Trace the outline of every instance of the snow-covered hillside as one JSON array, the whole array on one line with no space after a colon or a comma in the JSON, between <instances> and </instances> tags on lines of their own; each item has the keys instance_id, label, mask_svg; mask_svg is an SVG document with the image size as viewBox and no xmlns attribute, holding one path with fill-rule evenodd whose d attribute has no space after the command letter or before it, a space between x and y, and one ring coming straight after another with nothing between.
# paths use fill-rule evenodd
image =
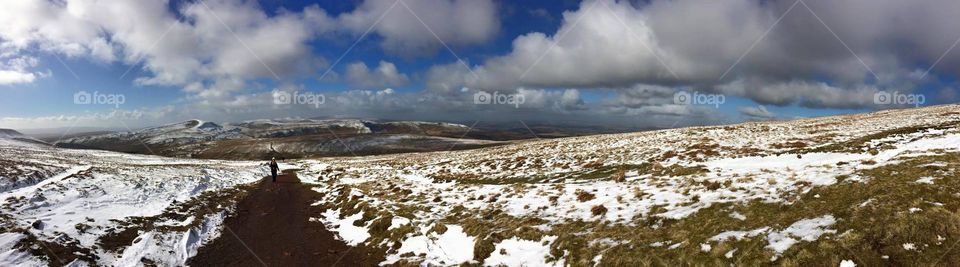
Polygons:
<instances>
[{"instance_id":1,"label":"snow-covered hillside","mask_svg":"<svg viewBox=\"0 0 960 267\"><path fill-rule=\"evenodd\" d=\"M220 124L195 120L126 132L120 132L98 135L84 136L62 140L61 143L74 143L83 144L108 139L112 139L124 141L131 140L140 140L149 145L164 145L173 144L180 145L193 144L204 141L217 141L222 140L283 137L336 133L347 135L356 134L367 134L377 132L404 133L418 133L422 132L421 128L439 128L452 133L467 131L467 126L457 124L422 122L377 122L361 120L305 120L257 120L238 123L232 123ZM389 131L393 129L401 129L410 128L405 131Z\"/></svg>"},{"instance_id":2,"label":"snow-covered hillside","mask_svg":"<svg viewBox=\"0 0 960 267\"><path fill-rule=\"evenodd\" d=\"M133 266L147 263L140 260L145 256L161 266L181 265L206 241L219 235L219 223L230 210L232 198L239 192L237 186L262 178L266 171L258 163L186 160L89 150L68 150L0 138L0 198L3 202L0 212L0 266L43 266L75 263L123 266Z\"/></svg>"},{"instance_id":3,"label":"snow-covered hillside","mask_svg":"<svg viewBox=\"0 0 960 267\"><path fill-rule=\"evenodd\" d=\"M460 149L497 145L503 142L464 139L464 135L471 129L466 126L457 124L425 122L379 122L363 120L259 120L236 123L220 124L195 120L132 131L80 136L58 140L57 146L68 148L99 149L122 152L192 158L239 159L298 158L309 156L334 156L433 151L446 149L454 146Z\"/></svg>"},{"instance_id":4,"label":"snow-covered hillside","mask_svg":"<svg viewBox=\"0 0 960 267\"><path fill-rule=\"evenodd\" d=\"M0 139L11 140L15 140L32 143L39 144L47 144L44 142L36 139L32 137L27 136L15 130L9 129L4 129L0 128Z\"/></svg>"},{"instance_id":5,"label":"snow-covered hillside","mask_svg":"<svg viewBox=\"0 0 960 267\"><path fill-rule=\"evenodd\" d=\"M450 266L463 264L522 266L557 266L738 265L835 266L843 262L861 266L894 265L937 266L960 261L960 252L953 249L960 236L960 106L951 105L846 116L529 141L473 150L297 160L283 167L300 169L297 176L321 194L315 205L328 208L315 219L347 244L383 251L382 265ZM72 150L0 138L0 266L31 266L77 264L128 266L184 264L204 244L220 235L222 221L265 172L258 162L175 159L90 150ZM196 131L217 127L197 121Z\"/></svg>"},{"instance_id":6,"label":"snow-covered hillside","mask_svg":"<svg viewBox=\"0 0 960 267\"><path fill-rule=\"evenodd\" d=\"M952 105L908 110L893 110L868 114L787 121L555 139L465 151L299 161L301 179L317 183L316 190L328 196L317 204L331 208L320 220L349 243L383 248L388 252L384 264L410 262L425 265L471 264L525 266L556 265L640 266L659 263L721 265L736 264L835 265L844 259L867 265L936 264L940 255L960 261L960 252L948 250L949 245L960 241L960 179L960 106Z\"/></svg>"}]
</instances>

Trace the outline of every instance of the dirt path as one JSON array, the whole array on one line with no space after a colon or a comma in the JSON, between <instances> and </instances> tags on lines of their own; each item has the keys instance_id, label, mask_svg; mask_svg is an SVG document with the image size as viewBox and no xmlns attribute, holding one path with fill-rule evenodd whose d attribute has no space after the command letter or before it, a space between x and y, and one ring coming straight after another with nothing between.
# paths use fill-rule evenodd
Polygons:
<instances>
[{"instance_id":1,"label":"dirt path","mask_svg":"<svg viewBox=\"0 0 960 267\"><path fill-rule=\"evenodd\" d=\"M237 215L224 220L226 227L219 238L200 248L197 255L188 261L189 266L355 266L376 266L382 259L382 255L373 255L367 252L372 251L359 247L353 249L335 238L333 234L325 229L321 223L308 221L310 217L320 217L321 207L310 206L319 198L319 194L300 182L294 172L284 172L274 184L268 176L261 181L258 187L237 204Z\"/></svg>"}]
</instances>

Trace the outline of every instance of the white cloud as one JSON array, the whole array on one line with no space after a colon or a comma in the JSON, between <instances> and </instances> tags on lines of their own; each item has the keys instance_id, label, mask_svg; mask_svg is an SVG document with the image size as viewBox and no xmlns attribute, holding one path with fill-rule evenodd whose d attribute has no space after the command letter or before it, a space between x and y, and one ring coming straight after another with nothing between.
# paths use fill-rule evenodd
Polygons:
<instances>
[{"instance_id":1,"label":"white cloud","mask_svg":"<svg viewBox=\"0 0 960 267\"><path fill-rule=\"evenodd\" d=\"M589 109L581 98L579 90L575 89L557 90L531 89L521 88L516 93L523 96L524 102L519 107L530 109L547 110L560 111L560 112L584 110Z\"/></svg>"},{"instance_id":2,"label":"white cloud","mask_svg":"<svg viewBox=\"0 0 960 267\"><path fill-rule=\"evenodd\" d=\"M673 97L677 90L669 87L653 85L636 85L627 89L618 90L618 95L606 103L606 105L611 106L634 108L638 108L646 106L656 106L673 104Z\"/></svg>"},{"instance_id":3,"label":"white cloud","mask_svg":"<svg viewBox=\"0 0 960 267\"><path fill-rule=\"evenodd\" d=\"M333 71L326 78L347 82L359 90L330 94L329 103L322 112L312 108L296 111L304 115L354 114L393 115L407 111L434 112L450 116L456 111L476 110L464 88L518 92L528 99L527 112L570 112L644 117L705 116L716 110L672 104L672 94L680 88L745 97L764 105L799 105L812 108L853 108L871 106L873 94L879 91L909 91L928 85L938 78L960 75L960 52L949 53L923 78L925 70L959 37L952 26L960 23L952 10L960 10L960 2L944 0L913 2L890 0L805 1L850 48L841 43L802 5L797 6L772 29L768 28L796 1L712 0L583 1L578 9L564 12L556 33L529 32L513 39L511 50L467 68L458 62L433 66L424 76L427 92L405 93L379 89L405 85L422 77L400 71L392 62L380 61L376 67L360 62L344 65L340 75ZM198 114L222 112L232 114L270 111L291 112L271 105L262 85L251 80L279 78L281 85L315 73L329 64L310 47L319 38L340 38L347 32L347 45L369 29L387 53L405 56L422 56L443 49L440 39L453 47L483 44L495 39L500 27L497 2L488 0L368 0L358 3L356 9L339 14L328 14L316 4L300 10L265 11L256 1L232 0L183 1L171 4L165 1L25 0L0 2L0 84L29 83L46 76L30 53L54 53L112 63L119 62L146 70L132 72L139 85L175 85L187 92L185 107ZM589 89L613 91L615 96L597 105L584 104L580 94ZM719 77L748 52L723 80ZM937 84L935 88L955 88L955 84ZM955 97L955 90L945 90L941 95Z\"/></svg>"},{"instance_id":4,"label":"white cloud","mask_svg":"<svg viewBox=\"0 0 960 267\"><path fill-rule=\"evenodd\" d=\"M384 38L381 47L390 53L408 56L431 54L443 45L441 41L450 45L468 45L485 43L491 40L499 30L500 24L496 4L490 0L406 0L401 3L393 0L366 0L352 12L340 15L337 19L347 29L358 34L362 34L372 27L373 31Z\"/></svg>"},{"instance_id":5,"label":"white cloud","mask_svg":"<svg viewBox=\"0 0 960 267\"><path fill-rule=\"evenodd\" d=\"M80 17L83 11L78 9L78 1L60 1L56 2L50 1L25 0L23 1L4 1L0 6L4 12L0 12L0 25L5 25L0 33L0 37L3 41L4 46L24 49L42 39L40 47L47 50L51 50L73 56L85 53L89 49L86 45L100 37L96 24Z\"/></svg>"},{"instance_id":6,"label":"white cloud","mask_svg":"<svg viewBox=\"0 0 960 267\"><path fill-rule=\"evenodd\" d=\"M816 108L851 108L873 106L873 95L880 91L876 86L868 85L859 85L849 88L837 87L823 82L798 80L783 82L750 82L742 80L738 80L729 83L717 86L718 91L725 94L744 96L761 103L781 105L796 103L803 107Z\"/></svg>"},{"instance_id":7,"label":"white cloud","mask_svg":"<svg viewBox=\"0 0 960 267\"><path fill-rule=\"evenodd\" d=\"M744 106L738 107L738 111L742 114L747 116L753 119L771 119L776 118L776 114L772 113L773 112L768 111L766 107L761 105L762 106L750 107Z\"/></svg>"},{"instance_id":8,"label":"white cloud","mask_svg":"<svg viewBox=\"0 0 960 267\"><path fill-rule=\"evenodd\" d=\"M516 123L520 119L528 122L579 123L590 125L617 125L648 129L720 123L724 121L712 107L677 105L668 102L629 106L585 102L577 89L552 90L546 89L523 89L516 92L524 95L525 102L518 106L475 104L473 97L476 90L460 90L448 93L436 93L428 91L410 92L401 92L388 88L380 90L352 90L339 92L310 91L302 85L285 84L271 90L253 93L240 93L214 97L190 99L175 105L151 108L43 117L0 117L0 128L26 129L30 128L85 127L102 127L118 129L161 125L191 119L224 122L234 122L254 119L275 118L354 118L396 120L448 121L470 124L475 121L486 123ZM295 94L323 94L325 101L321 105L303 104L277 104L274 100L274 95L280 92Z\"/></svg>"},{"instance_id":9,"label":"white cloud","mask_svg":"<svg viewBox=\"0 0 960 267\"><path fill-rule=\"evenodd\" d=\"M32 73L26 73L18 71L12 70L0 70L0 85L5 85L23 83L32 83L37 77Z\"/></svg>"},{"instance_id":10,"label":"white cloud","mask_svg":"<svg viewBox=\"0 0 960 267\"><path fill-rule=\"evenodd\" d=\"M510 52L473 67L473 74L457 64L437 65L428 72L426 85L434 91L445 92L462 86L494 90L511 90L522 87L547 88L629 88L637 84L653 84L667 86L688 86L705 91L722 91L752 99L762 104L783 105L798 103L807 107L856 107L869 106L866 96L878 90L911 91L935 80L937 75L950 76L960 73L960 53L948 53L925 79L920 79L925 68L937 61L959 36L949 25L960 24L960 18L946 11L960 9L960 2L944 0L913 2L891 0L807 1L786 12L797 1L763 1L657 0L633 4L635 1L596 1L586 0L575 10L564 12L561 26L553 33L529 33L515 38ZM744 87L732 91L729 85L739 83ZM807 9L808 5L820 18Z\"/></svg>"},{"instance_id":11,"label":"white cloud","mask_svg":"<svg viewBox=\"0 0 960 267\"><path fill-rule=\"evenodd\" d=\"M0 118L0 127L14 129L70 128L86 126L91 126L113 128L139 127L148 126L155 126L162 123L166 123L169 117L176 109L172 106L162 106L157 108L126 110L117 109L105 112L95 112L73 115L45 116L37 117L4 117Z\"/></svg>"},{"instance_id":12,"label":"white cloud","mask_svg":"<svg viewBox=\"0 0 960 267\"><path fill-rule=\"evenodd\" d=\"M479 77L468 75L464 78L467 86L481 88L514 88L518 86L551 87L616 87L629 86L639 82L650 84L657 83L671 83L715 79L719 77L725 66L710 61L733 62L737 57L719 53L732 48L716 47L724 43L711 44L711 49L702 52L692 51L673 51L675 44L662 44L651 25L651 15L625 1L615 2L584 1L578 10L564 12L562 26L552 35L536 32L523 35L514 39L512 50L509 54L491 59L473 70ZM755 32L760 33L764 29L752 26L738 16L740 8L750 8L750 4L746 0L727 3L709 2L691 6L712 11L715 15L699 18L698 22L712 26L693 33L708 37L723 35L729 39L724 42L735 42L725 46L736 47L748 45L750 41L745 38ZM435 79L448 79L437 69L438 75L428 77ZM726 32L736 33L713 32L717 27L730 28ZM705 61L703 55L710 55ZM695 62L688 57L696 57ZM682 1L676 5L687 3Z\"/></svg>"},{"instance_id":13,"label":"white cloud","mask_svg":"<svg viewBox=\"0 0 960 267\"><path fill-rule=\"evenodd\" d=\"M376 69L370 70L364 62L357 62L350 64L346 67L346 79L349 84L355 87L362 88L386 87L395 86L401 86L406 85L409 81L407 75L399 72L396 66L392 63L384 61L380 61Z\"/></svg>"},{"instance_id":14,"label":"white cloud","mask_svg":"<svg viewBox=\"0 0 960 267\"><path fill-rule=\"evenodd\" d=\"M714 107L702 105L682 105L674 102L674 96L678 91L689 88L675 88L657 85L638 84L631 87L613 90L617 95L601 102L602 108L598 110L603 114L613 115L627 118L632 117L647 121L643 124L652 124L660 128L669 128L688 125L709 124L714 124L724 121L725 117L717 112Z\"/></svg>"},{"instance_id":15,"label":"white cloud","mask_svg":"<svg viewBox=\"0 0 960 267\"><path fill-rule=\"evenodd\" d=\"M27 56L15 57L7 59L2 55L0 55L0 60L7 60L5 61L0 61L0 85L6 85L30 83L34 82L37 78L46 77L50 75L49 73L35 72L31 72L29 69L35 68L39 61L36 58Z\"/></svg>"},{"instance_id":16,"label":"white cloud","mask_svg":"<svg viewBox=\"0 0 960 267\"><path fill-rule=\"evenodd\" d=\"M259 78L282 78L310 73L325 64L323 60L313 54L307 42L315 38L318 33L331 30L333 21L317 6L306 7L302 12L282 11L270 17L253 1L231 0L210 0L199 2L181 2L172 12L166 1L119 1L73 0L59 1L25 0L21 1L4 1L1 5L0 24L9 25L0 31L0 43L23 53L35 46L44 51L64 54L71 57L86 56L97 60L109 62L122 59L124 63L136 66L140 63L147 72L146 76L136 78L137 84L184 86L195 83L216 80L243 80Z\"/></svg>"},{"instance_id":17,"label":"white cloud","mask_svg":"<svg viewBox=\"0 0 960 267\"><path fill-rule=\"evenodd\" d=\"M170 3L166 1L40 0L24 0L0 2L0 26L0 46L18 54L37 52L52 52L74 57L84 57L105 62L121 61L146 72L134 72L136 85L181 85L196 96L218 97L237 92L236 86L245 87L248 81L260 78L286 80L316 73L318 69L328 67L328 62L313 53L311 42L322 36L336 36L335 32L347 32L357 36L366 32L397 0L368 0L358 4L357 9L334 16L329 15L316 4L297 11L283 9L268 14L256 1L240 0L213 0ZM491 40L500 28L496 4L489 0L407 0L391 9L373 29L372 33L382 36L382 48L394 54L417 55L433 52L444 42L452 46L480 44ZM364 86L405 84L409 79L390 63L383 63L369 74L376 80ZM4 77L7 82L32 82L38 74L24 71L5 70ZM359 66L353 65L356 74Z\"/></svg>"}]
</instances>

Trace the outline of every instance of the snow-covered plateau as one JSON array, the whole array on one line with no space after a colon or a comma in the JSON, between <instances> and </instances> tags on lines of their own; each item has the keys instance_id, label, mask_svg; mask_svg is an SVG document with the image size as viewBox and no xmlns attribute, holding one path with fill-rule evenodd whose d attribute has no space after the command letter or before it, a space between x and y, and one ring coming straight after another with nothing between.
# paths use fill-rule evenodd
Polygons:
<instances>
[{"instance_id":1,"label":"snow-covered plateau","mask_svg":"<svg viewBox=\"0 0 960 267\"><path fill-rule=\"evenodd\" d=\"M801 265L828 266L853 261L862 266L883 265L935 265L960 260L960 253L949 248L960 239L960 176L960 107L952 105L926 108L776 122L764 122L543 140L473 150L298 161L301 180L312 182L326 198L316 203L335 210L319 219L350 243L378 247L388 251L382 266L404 262L425 265L592 266L701 265ZM903 250L903 243L915 244L916 250Z\"/></svg>"},{"instance_id":2,"label":"snow-covered plateau","mask_svg":"<svg viewBox=\"0 0 960 267\"><path fill-rule=\"evenodd\" d=\"M947 265L960 261L960 251L952 250L960 238L960 105L948 105L843 116L524 141L501 146L459 151L288 160L282 167L299 169L298 178L323 196L313 204L327 209L315 219L346 244L380 250L385 255L380 265L449 266L453 265L526 266L771 265L803 266ZM266 173L260 162L178 159L89 150L71 150L0 138L0 199L0 266L43 265L62 260L45 257L43 250L70 250L76 257L60 265L183 265L206 242L219 236L224 218L230 216L238 195Z\"/></svg>"},{"instance_id":3,"label":"snow-covered plateau","mask_svg":"<svg viewBox=\"0 0 960 267\"><path fill-rule=\"evenodd\" d=\"M219 236L219 224L230 210L230 201L211 202L206 205L192 205L190 210L182 214L172 213L173 208L191 201L226 199L217 195L230 193L233 188L257 180L265 175L266 171L259 163L205 160L187 160L99 151L60 149L42 145L0 139L0 170L0 188L4 189L0 196L3 200L0 218L0 266L85 265L90 264L126 266L144 265L143 257L156 264L171 266L182 265L206 241ZM73 260L43 256L62 250L79 252ZM110 238L124 234L136 236L133 243L113 244ZM148 229L136 225L134 218L153 220ZM194 218L193 214L203 214L203 218Z\"/></svg>"}]
</instances>

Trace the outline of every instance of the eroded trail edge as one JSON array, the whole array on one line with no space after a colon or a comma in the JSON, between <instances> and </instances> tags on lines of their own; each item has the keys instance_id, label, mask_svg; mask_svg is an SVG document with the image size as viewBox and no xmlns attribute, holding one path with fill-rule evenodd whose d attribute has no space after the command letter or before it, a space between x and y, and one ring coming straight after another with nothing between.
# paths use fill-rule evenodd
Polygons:
<instances>
[{"instance_id":1,"label":"eroded trail edge","mask_svg":"<svg viewBox=\"0 0 960 267\"><path fill-rule=\"evenodd\" d=\"M382 256L362 247L351 247L339 240L318 221L310 221L310 217L320 217L324 207L312 205L322 196L307 185L301 183L294 170L288 170L278 177L277 182L272 182L268 176L264 179L243 199L237 205L236 214L225 220L223 231L219 237L200 248L197 255L188 261L189 266L361 266L374 266L382 260Z\"/></svg>"}]
</instances>

